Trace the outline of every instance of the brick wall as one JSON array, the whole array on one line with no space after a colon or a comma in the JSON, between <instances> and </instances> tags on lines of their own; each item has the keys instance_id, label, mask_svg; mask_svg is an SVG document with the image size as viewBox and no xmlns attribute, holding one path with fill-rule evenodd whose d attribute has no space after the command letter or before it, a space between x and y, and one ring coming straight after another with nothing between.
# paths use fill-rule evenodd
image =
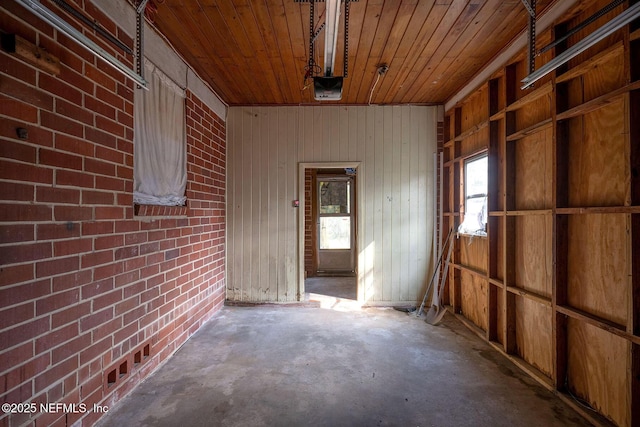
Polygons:
<instances>
[{"instance_id":1,"label":"brick wall","mask_svg":"<svg viewBox=\"0 0 640 427\"><path fill-rule=\"evenodd\" d=\"M188 90L186 99L188 168L187 207L134 209L132 199L133 177L133 84L82 48L56 32L15 2L3 2L0 12L0 31L18 35L61 59L60 75L51 75L0 49L0 403L61 403L86 405L86 411L42 413L0 415L0 425L69 425L81 419L83 425L92 425L101 415L92 411L94 404L111 406L158 366L223 305L225 284L225 123ZM134 42L87 1L73 3L128 45ZM86 30L86 34L130 65L132 60ZM17 128L27 129L27 139L18 138ZM72 21L51 3L45 2L52 10Z\"/></svg>"},{"instance_id":2,"label":"brick wall","mask_svg":"<svg viewBox=\"0 0 640 427\"><path fill-rule=\"evenodd\" d=\"M306 274L311 277L316 275L316 267L315 254L316 252L314 247L316 240L315 235L316 228L313 221L313 199L313 188L314 178L316 173L316 169L305 169L305 256L304 261Z\"/></svg>"}]
</instances>

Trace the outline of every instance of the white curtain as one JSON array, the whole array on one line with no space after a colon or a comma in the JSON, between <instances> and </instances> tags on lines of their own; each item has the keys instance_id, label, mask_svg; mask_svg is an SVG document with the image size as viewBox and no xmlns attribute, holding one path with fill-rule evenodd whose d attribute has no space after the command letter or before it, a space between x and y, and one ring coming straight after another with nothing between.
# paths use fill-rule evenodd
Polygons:
<instances>
[{"instance_id":1,"label":"white curtain","mask_svg":"<svg viewBox=\"0 0 640 427\"><path fill-rule=\"evenodd\" d=\"M187 177L186 168L185 103L185 92L151 63L145 59L145 76L148 80L149 90L135 89L134 110L134 203L171 206L184 205L186 200L185 193Z\"/></svg>"}]
</instances>

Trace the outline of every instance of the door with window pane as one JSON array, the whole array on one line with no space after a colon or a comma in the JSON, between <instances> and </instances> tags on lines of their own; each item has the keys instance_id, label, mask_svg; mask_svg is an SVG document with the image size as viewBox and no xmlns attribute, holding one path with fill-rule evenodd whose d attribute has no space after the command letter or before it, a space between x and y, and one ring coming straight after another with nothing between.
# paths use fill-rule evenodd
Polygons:
<instances>
[{"instance_id":1,"label":"door with window pane","mask_svg":"<svg viewBox=\"0 0 640 427\"><path fill-rule=\"evenodd\" d=\"M354 273L354 268L354 197L353 178L349 176L325 177L319 175L317 180L318 208L318 272L329 274Z\"/></svg>"}]
</instances>

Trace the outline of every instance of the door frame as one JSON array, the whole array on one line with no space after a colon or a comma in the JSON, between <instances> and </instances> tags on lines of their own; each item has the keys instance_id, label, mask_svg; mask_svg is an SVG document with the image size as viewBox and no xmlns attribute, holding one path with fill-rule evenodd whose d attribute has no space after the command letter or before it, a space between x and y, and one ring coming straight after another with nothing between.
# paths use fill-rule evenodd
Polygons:
<instances>
[{"instance_id":1,"label":"door frame","mask_svg":"<svg viewBox=\"0 0 640 427\"><path fill-rule=\"evenodd\" d=\"M358 301L363 300L363 290L360 282L359 251L362 246L360 239L363 234L361 228L363 225L362 217L363 213L362 205L364 173L362 162L358 161L347 161L343 162L299 162L298 187L298 296L298 300L303 300L305 291L304 285L305 275L304 257L305 253L305 175L306 169L335 169L354 168L356 172L355 187L356 185L355 200L355 218L356 222L355 233L355 242L356 246L355 251L355 261L357 292L357 297Z\"/></svg>"}]
</instances>

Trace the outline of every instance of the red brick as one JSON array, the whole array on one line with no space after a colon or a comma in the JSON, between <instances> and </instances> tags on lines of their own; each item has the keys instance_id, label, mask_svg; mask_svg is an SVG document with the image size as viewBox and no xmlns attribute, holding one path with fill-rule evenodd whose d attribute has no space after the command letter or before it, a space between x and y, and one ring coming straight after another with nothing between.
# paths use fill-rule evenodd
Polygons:
<instances>
[{"instance_id":1,"label":"red brick","mask_svg":"<svg viewBox=\"0 0 640 427\"><path fill-rule=\"evenodd\" d=\"M83 71L78 71L68 67L62 67L58 78L59 79L67 83L74 88L79 90L85 93L92 94L94 91L94 83L88 78L83 75ZM81 105L81 102L77 102L76 105ZM70 42L74 45L78 43ZM83 53L87 53L83 48Z\"/></svg>"},{"instance_id":2,"label":"red brick","mask_svg":"<svg viewBox=\"0 0 640 427\"><path fill-rule=\"evenodd\" d=\"M129 311L138 306L139 297L134 297L125 300L115 305L115 316L119 316L124 313Z\"/></svg>"},{"instance_id":3,"label":"red brick","mask_svg":"<svg viewBox=\"0 0 640 427\"><path fill-rule=\"evenodd\" d=\"M92 250L92 239L88 238L83 239L77 239L54 242L54 256L58 257L89 252Z\"/></svg>"},{"instance_id":4,"label":"red brick","mask_svg":"<svg viewBox=\"0 0 640 427\"><path fill-rule=\"evenodd\" d=\"M100 176L96 176L95 181L96 182L95 187L97 189L118 191L121 192L126 190L125 185L125 181L122 179Z\"/></svg>"},{"instance_id":5,"label":"red brick","mask_svg":"<svg viewBox=\"0 0 640 427\"><path fill-rule=\"evenodd\" d=\"M52 278L52 291L57 292L77 287L84 285L88 283L92 280L92 272L89 270L81 270L65 275L59 276Z\"/></svg>"},{"instance_id":6,"label":"red brick","mask_svg":"<svg viewBox=\"0 0 640 427\"><path fill-rule=\"evenodd\" d=\"M53 97L46 91L40 90L32 86L29 86L20 81L5 75L0 75L0 93L21 101L44 110L52 110L53 106Z\"/></svg>"},{"instance_id":7,"label":"red brick","mask_svg":"<svg viewBox=\"0 0 640 427\"><path fill-rule=\"evenodd\" d=\"M124 126L118 122L109 119L101 116L96 116L96 126L100 129L112 135L118 136L120 137L124 136ZM120 114L117 115L120 116Z\"/></svg>"},{"instance_id":8,"label":"red brick","mask_svg":"<svg viewBox=\"0 0 640 427\"><path fill-rule=\"evenodd\" d=\"M99 205L113 205L114 201L114 193L112 192L97 191L91 190L82 190L82 204Z\"/></svg>"},{"instance_id":9,"label":"red brick","mask_svg":"<svg viewBox=\"0 0 640 427\"><path fill-rule=\"evenodd\" d=\"M104 146L112 148L116 148L117 144L117 137L97 128L86 126L85 129L85 136L87 140L95 143ZM96 157L102 158L102 156L98 156L98 153L96 153Z\"/></svg>"},{"instance_id":10,"label":"red brick","mask_svg":"<svg viewBox=\"0 0 640 427\"><path fill-rule=\"evenodd\" d=\"M34 386L36 393L37 393L61 380L78 369L78 362L77 358L70 358L65 361L48 369L44 372L35 378L35 382Z\"/></svg>"},{"instance_id":11,"label":"red brick","mask_svg":"<svg viewBox=\"0 0 640 427\"><path fill-rule=\"evenodd\" d=\"M112 337L114 332L122 327L122 317L116 317L110 321L106 322L92 330L92 334L94 341L100 340L106 337ZM111 360L106 360L103 365L107 365L111 363ZM102 357L107 358L110 353Z\"/></svg>"},{"instance_id":12,"label":"red brick","mask_svg":"<svg viewBox=\"0 0 640 427\"><path fill-rule=\"evenodd\" d=\"M92 222L86 222L82 223L82 235L85 236L114 233L114 223L111 221L94 221Z\"/></svg>"},{"instance_id":13,"label":"red brick","mask_svg":"<svg viewBox=\"0 0 640 427\"><path fill-rule=\"evenodd\" d=\"M66 342L62 345L52 350L51 355L51 363L55 364L64 360L78 353L85 348L91 344L91 333L86 333ZM73 359L76 360L77 356Z\"/></svg>"},{"instance_id":14,"label":"red brick","mask_svg":"<svg viewBox=\"0 0 640 427\"><path fill-rule=\"evenodd\" d=\"M80 191L76 189L54 187L42 186L36 186L36 202L75 204L79 204L80 200Z\"/></svg>"},{"instance_id":15,"label":"red brick","mask_svg":"<svg viewBox=\"0 0 640 427\"><path fill-rule=\"evenodd\" d=\"M130 271L126 273L122 274L119 275L115 277L115 286L117 287L125 285L139 280L140 278L139 269L135 269L134 271ZM142 261L140 264L142 265Z\"/></svg>"},{"instance_id":16,"label":"red brick","mask_svg":"<svg viewBox=\"0 0 640 427\"><path fill-rule=\"evenodd\" d=\"M5 382L4 386L9 390L21 384L26 380L31 380L37 374L45 369L49 365L50 359L49 354L43 354L45 355L40 355L34 359L26 361L25 359L17 360L15 365L7 365L14 369L11 369L5 376Z\"/></svg>"},{"instance_id":17,"label":"red brick","mask_svg":"<svg viewBox=\"0 0 640 427\"><path fill-rule=\"evenodd\" d=\"M88 144L84 138L76 138L72 136L63 134L55 134L55 149L70 152L78 155L85 156L93 156L95 150L93 144Z\"/></svg>"},{"instance_id":18,"label":"red brick","mask_svg":"<svg viewBox=\"0 0 640 427\"><path fill-rule=\"evenodd\" d=\"M95 238L94 244L95 250L99 250L110 249L118 247L123 246L124 242L124 236L119 234L113 234L115 235L103 236Z\"/></svg>"},{"instance_id":19,"label":"red brick","mask_svg":"<svg viewBox=\"0 0 640 427\"><path fill-rule=\"evenodd\" d=\"M116 249L115 254L115 259L118 260L129 258L133 257L138 256L139 248L138 246L129 246L127 247L123 247Z\"/></svg>"},{"instance_id":20,"label":"red brick","mask_svg":"<svg viewBox=\"0 0 640 427\"><path fill-rule=\"evenodd\" d=\"M42 148L39 153L39 159L41 164L60 168L82 170L83 164L83 159L79 156L57 151Z\"/></svg>"},{"instance_id":21,"label":"red brick","mask_svg":"<svg viewBox=\"0 0 640 427\"><path fill-rule=\"evenodd\" d=\"M84 300L92 298L98 295L101 295L110 291L114 289L113 278L108 278L108 279L97 281L82 287L82 299Z\"/></svg>"},{"instance_id":22,"label":"red brick","mask_svg":"<svg viewBox=\"0 0 640 427\"><path fill-rule=\"evenodd\" d=\"M4 286L12 284L15 284L32 280L34 277L34 268L32 264L23 264L25 265L11 266L3 266L0 270L0 286ZM3 290L0 290L0 295L2 295ZM5 301L0 298L3 302Z\"/></svg>"},{"instance_id":23,"label":"red brick","mask_svg":"<svg viewBox=\"0 0 640 427\"><path fill-rule=\"evenodd\" d=\"M123 152L119 151L106 147L99 145L95 146L95 157L103 160L112 162L120 165L123 161Z\"/></svg>"},{"instance_id":24,"label":"red brick","mask_svg":"<svg viewBox=\"0 0 640 427\"><path fill-rule=\"evenodd\" d=\"M73 256L66 258L56 258L46 261L41 261L36 264L36 277L46 277L70 272L79 269L79 256Z\"/></svg>"},{"instance_id":25,"label":"red brick","mask_svg":"<svg viewBox=\"0 0 640 427\"><path fill-rule=\"evenodd\" d=\"M122 97L113 92L106 89L100 86L96 86L96 95L97 99L105 102L110 105L111 105L118 109L123 109L124 105L124 101Z\"/></svg>"},{"instance_id":26,"label":"red brick","mask_svg":"<svg viewBox=\"0 0 640 427\"><path fill-rule=\"evenodd\" d=\"M123 317L123 324L126 325L137 321L145 315L146 311L144 306L139 306L133 310L124 314Z\"/></svg>"},{"instance_id":27,"label":"red brick","mask_svg":"<svg viewBox=\"0 0 640 427\"><path fill-rule=\"evenodd\" d=\"M41 125L52 130L62 133L78 137L82 137L84 133L83 126L81 123L71 120L61 115L45 111L41 111Z\"/></svg>"},{"instance_id":28,"label":"red brick","mask_svg":"<svg viewBox=\"0 0 640 427\"><path fill-rule=\"evenodd\" d=\"M84 317L80 321L80 328L82 332L84 332L94 328L104 323L105 323L113 318L113 310L112 306L102 310Z\"/></svg>"},{"instance_id":29,"label":"red brick","mask_svg":"<svg viewBox=\"0 0 640 427\"><path fill-rule=\"evenodd\" d=\"M9 327L13 326L26 321L34 317L34 302L28 302L28 303L17 306L0 311L0 329L5 329Z\"/></svg>"},{"instance_id":30,"label":"red brick","mask_svg":"<svg viewBox=\"0 0 640 427\"><path fill-rule=\"evenodd\" d=\"M114 258L113 255L113 251L109 250L105 250L103 251L98 251L87 254L81 257L81 266L83 269L113 262Z\"/></svg>"},{"instance_id":31,"label":"red brick","mask_svg":"<svg viewBox=\"0 0 640 427\"><path fill-rule=\"evenodd\" d=\"M34 356L33 345L31 342L29 342L14 348L10 350L4 351L0 354L0 365L3 371L8 367L16 367L22 362L31 358Z\"/></svg>"},{"instance_id":32,"label":"red brick","mask_svg":"<svg viewBox=\"0 0 640 427\"><path fill-rule=\"evenodd\" d=\"M61 328L53 330L35 340L35 350L36 354L41 354L70 340L78 335L78 323L74 324L70 324Z\"/></svg>"},{"instance_id":33,"label":"red brick","mask_svg":"<svg viewBox=\"0 0 640 427\"><path fill-rule=\"evenodd\" d=\"M94 280L98 280L103 279L110 277L116 276L121 273L124 266L123 262L118 262L118 263L106 265L101 267L96 267L93 272L93 276Z\"/></svg>"},{"instance_id":34,"label":"red brick","mask_svg":"<svg viewBox=\"0 0 640 427\"><path fill-rule=\"evenodd\" d=\"M136 232L140 230L140 222L138 221L118 221L116 224L115 231L119 233L122 232Z\"/></svg>"},{"instance_id":35,"label":"red brick","mask_svg":"<svg viewBox=\"0 0 640 427\"><path fill-rule=\"evenodd\" d=\"M4 264L20 263L49 258L52 256L52 247L51 243L35 243L31 244L28 244L9 246L0 247L0 259L2 259Z\"/></svg>"},{"instance_id":36,"label":"red brick","mask_svg":"<svg viewBox=\"0 0 640 427\"><path fill-rule=\"evenodd\" d=\"M81 105L82 100L82 96L81 92L62 80L53 76L48 75L44 73L41 73L39 79L39 87L46 92L60 97L68 101L77 105ZM70 45L75 45L75 42L70 42Z\"/></svg>"},{"instance_id":37,"label":"red brick","mask_svg":"<svg viewBox=\"0 0 640 427\"><path fill-rule=\"evenodd\" d=\"M75 304L79 301L79 296L80 292L79 289L72 289L67 291L58 293L52 294L42 299L36 300L36 313L38 316Z\"/></svg>"},{"instance_id":38,"label":"red brick","mask_svg":"<svg viewBox=\"0 0 640 427\"><path fill-rule=\"evenodd\" d=\"M71 223L48 223L44 224L36 224L36 234L38 240L65 239L72 238L80 236L80 229L79 225Z\"/></svg>"},{"instance_id":39,"label":"red brick","mask_svg":"<svg viewBox=\"0 0 640 427\"><path fill-rule=\"evenodd\" d=\"M66 309L56 313L53 313L51 317L52 328L56 328L73 323L77 323L81 317L85 316L89 314L91 310L91 302L85 302L83 303L74 305Z\"/></svg>"},{"instance_id":40,"label":"red brick","mask_svg":"<svg viewBox=\"0 0 640 427\"><path fill-rule=\"evenodd\" d=\"M29 164L20 163L9 161L0 160L0 177L9 180L23 181L27 180L36 183L36 182L50 184L53 182L53 172L51 169Z\"/></svg>"},{"instance_id":41,"label":"red brick","mask_svg":"<svg viewBox=\"0 0 640 427\"><path fill-rule=\"evenodd\" d=\"M36 72L34 68L19 60L14 56L4 53L4 51L0 51L0 65L1 63L0 69L3 73L17 78L23 82L34 86L36 82Z\"/></svg>"},{"instance_id":42,"label":"red brick","mask_svg":"<svg viewBox=\"0 0 640 427\"><path fill-rule=\"evenodd\" d=\"M93 208L89 207L79 206L68 206L60 205L54 207L54 216L56 221L82 221L89 220L93 219Z\"/></svg>"},{"instance_id":43,"label":"red brick","mask_svg":"<svg viewBox=\"0 0 640 427\"><path fill-rule=\"evenodd\" d=\"M95 209L95 219L97 220L114 219L118 220L119 219L124 219L124 210L122 207L104 206L96 206Z\"/></svg>"},{"instance_id":44,"label":"red brick","mask_svg":"<svg viewBox=\"0 0 640 427\"><path fill-rule=\"evenodd\" d=\"M114 334L114 338L113 340L115 346L127 340L133 336L135 336L138 331L137 323L131 323L125 327L125 328L121 329Z\"/></svg>"},{"instance_id":45,"label":"red brick","mask_svg":"<svg viewBox=\"0 0 640 427\"><path fill-rule=\"evenodd\" d=\"M22 143L6 140L0 144L0 158L12 159L24 162L35 164L36 162L36 148Z\"/></svg>"},{"instance_id":46,"label":"red brick","mask_svg":"<svg viewBox=\"0 0 640 427\"><path fill-rule=\"evenodd\" d=\"M92 304L92 309L95 311L113 305L122 299L122 289L117 289L110 292L102 295L93 299Z\"/></svg>"},{"instance_id":47,"label":"red brick","mask_svg":"<svg viewBox=\"0 0 640 427\"><path fill-rule=\"evenodd\" d=\"M112 106L103 102L98 100L92 96L87 95L85 94L84 98L84 102L85 108L98 114L106 117L112 119L116 119L116 109Z\"/></svg>"},{"instance_id":48,"label":"red brick","mask_svg":"<svg viewBox=\"0 0 640 427\"><path fill-rule=\"evenodd\" d=\"M94 125L94 115L90 111L85 108L70 103L61 99L57 99L55 105L55 112L61 115L72 119L75 121L79 121L85 124L90 125Z\"/></svg>"},{"instance_id":49,"label":"red brick","mask_svg":"<svg viewBox=\"0 0 640 427\"><path fill-rule=\"evenodd\" d=\"M56 170L56 183L57 185L94 188L94 178L86 173L73 171L69 170Z\"/></svg>"},{"instance_id":50,"label":"red brick","mask_svg":"<svg viewBox=\"0 0 640 427\"><path fill-rule=\"evenodd\" d=\"M84 170L92 173L110 176L114 176L116 169L115 164L106 162L99 160L87 158L85 162Z\"/></svg>"},{"instance_id":51,"label":"red brick","mask_svg":"<svg viewBox=\"0 0 640 427\"><path fill-rule=\"evenodd\" d=\"M23 343L31 340L37 336L42 334L49 330L50 323L48 317L36 319L28 323L5 330L0 333L0 342L3 343L3 348L9 348L21 343Z\"/></svg>"},{"instance_id":52,"label":"red brick","mask_svg":"<svg viewBox=\"0 0 640 427\"><path fill-rule=\"evenodd\" d=\"M80 364L83 365L90 362L96 358L107 352L112 346L112 337L107 337L96 343L92 345L80 352ZM95 390L98 387L102 387L102 376L97 376L98 380L98 383L96 388L91 388L90 383L86 384L88 390Z\"/></svg>"},{"instance_id":53,"label":"red brick","mask_svg":"<svg viewBox=\"0 0 640 427\"><path fill-rule=\"evenodd\" d=\"M25 242L34 240L34 226L30 224L13 224L11 225L0 225L0 243L5 244L3 243Z\"/></svg>"},{"instance_id":54,"label":"red brick","mask_svg":"<svg viewBox=\"0 0 640 427\"><path fill-rule=\"evenodd\" d=\"M0 120L0 135L8 139L17 139L16 128L22 127L27 129L28 133L27 141L34 144L51 147L53 144L53 132L42 127L38 127L26 124L22 122L9 119Z\"/></svg>"},{"instance_id":55,"label":"red brick","mask_svg":"<svg viewBox=\"0 0 640 427\"><path fill-rule=\"evenodd\" d=\"M0 200L12 201L29 202L33 201L34 190L34 186L30 184L20 184L13 182L3 182L0 186Z\"/></svg>"}]
</instances>

